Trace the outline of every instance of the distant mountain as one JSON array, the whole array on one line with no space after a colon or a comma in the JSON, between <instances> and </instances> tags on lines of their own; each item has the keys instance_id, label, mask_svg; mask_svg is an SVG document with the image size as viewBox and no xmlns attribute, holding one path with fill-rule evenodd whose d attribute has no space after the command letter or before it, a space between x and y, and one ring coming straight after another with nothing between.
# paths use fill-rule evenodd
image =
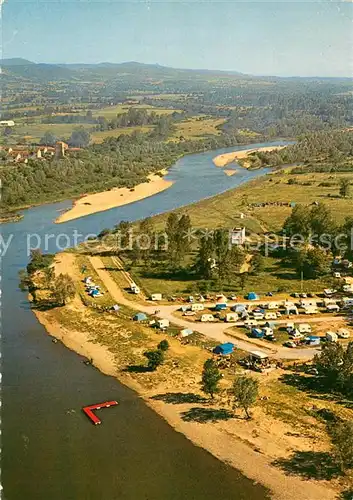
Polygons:
<instances>
[{"instance_id":1,"label":"distant mountain","mask_svg":"<svg viewBox=\"0 0 353 500\"><path fill-rule=\"evenodd\" d=\"M153 82L164 82L176 79L189 80L204 80L210 77L245 76L240 73L223 71L209 70L183 69L167 67L156 64L146 64L133 61L121 63L116 63L104 62L96 64L54 64L34 63L25 59L17 58L5 59L1 61L2 75L8 78L23 79L35 82L63 81L78 80L107 82L112 81L117 78L126 82L142 83L149 85Z\"/></svg>"},{"instance_id":2,"label":"distant mountain","mask_svg":"<svg viewBox=\"0 0 353 500\"><path fill-rule=\"evenodd\" d=\"M1 65L2 73L9 77L18 77L30 80L34 80L44 82L52 81L69 80L73 79L78 76L71 70L67 68L52 64L42 64L44 63L37 64L27 60L19 58L12 59L5 59L1 61Z\"/></svg>"},{"instance_id":3,"label":"distant mountain","mask_svg":"<svg viewBox=\"0 0 353 500\"><path fill-rule=\"evenodd\" d=\"M3 66L18 66L29 65L36 64L28 60L21 58L11 58L9 59L3 59L0 61L0 65Z\"/></svg>"}]
</instances>

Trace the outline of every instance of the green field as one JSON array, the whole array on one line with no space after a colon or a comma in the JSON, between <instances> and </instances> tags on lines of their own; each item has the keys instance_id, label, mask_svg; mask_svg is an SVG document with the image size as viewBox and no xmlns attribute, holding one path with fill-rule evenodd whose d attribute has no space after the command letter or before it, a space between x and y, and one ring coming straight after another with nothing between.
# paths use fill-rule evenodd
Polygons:
<instances>
[{"instance_id":1,"label":"green field","mask_svg":"<svg viewBox=\"0 0 353 500\"><path fill-rule=\"evenodd\" d=\"M247 183L240 187L217 196L188 206L176 211L178 213L189 213L193 226L213 228L223 227L230 228L240 224L255 232L261 227L264 231L278 231L291 212L290 206L267 206L254 208L250 205L257 203L290 202L309 204L316 202L323 202L327 204L337 221L342 222L346 216L353 216L353 203L352 198L342 198L338 196L339 188L339 182L341 178L350 178L353 184L353 174L345 173L330 174L326 173L312 173L296 175L291 175L289 169L287 173L274 173ZM157 227L164 225L168 215L163 214L154 218ZM288 184L289 179L296 179L299 184ZM245 219L239 220L239 213L245 213ZM319 184L328 182L333 185L325 187Z\"/></svg>"},{"instance_id":2,"label":"green field","mask_svg":"<svg viewBox=\"0 0 353 500\"><path fill-rule=\"evenodd\" d=\"M178 140L181 136L186 140L202 139L210 135L220 135L221 131L216 127L220 127L225 121L224 119L215 118L211 118L203 119L199 116L195 116L187 120L180 122L175 125L176 129L174 133L171 140Z\"/></svg>"},{"instance_id":3,"label":"green field","mask_svg":"<svg viewBox=\"0 0 353 500\"><path fill-rule=\"evenodd\" d=\"M93 110L93 116L96 117L100 116L104 117L109 120L115 117L119 114L127 113L130 108L144 109L154 111L158 115L166 115L174 113L175 111L178 112L178 110L170 109L157 108L149 105L143 104L135 104L131 105L122 105L110 106L96 110Z\"/></svg>"},{"instance_id":4,"label":"green field","mask_svg":"<svg viewBox=\"0 0 353 500\"><path fill-rule=\"evenodd\" d=\"M49 124L36 123L32 124L23 124L15 125L13 131L13 135L19 137L24 137L27 141L32 142L39 142L42 137L46 131L50 131L59 139L67 139L71 134L73 130L79 126L78 124ZM92 128L92 124L84 124L83 126L88 129Z\"/></svg>"}]
</instances>

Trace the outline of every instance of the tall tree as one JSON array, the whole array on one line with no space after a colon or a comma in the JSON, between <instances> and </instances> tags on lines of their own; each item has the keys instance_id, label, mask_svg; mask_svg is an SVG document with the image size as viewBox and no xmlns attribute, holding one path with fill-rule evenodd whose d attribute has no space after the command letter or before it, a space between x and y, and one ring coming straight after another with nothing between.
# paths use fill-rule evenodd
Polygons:
<instances>
[{"instance_id":1,"label":"tall tree","mask_svg":"<svg viewBox=\"0 0 353 500\"><path fill-rule=\"evenodd\" d=\"M290 236L297 235L301 235L305 239L309 236L310 232L310 212L307 206L298 204L294 207L290 216L286 220L284 224L283 230Z\"/></svg>"},{"instance_id":2,"label":"tall tree","mask_svg":"<svg viewBox=\"0 0 353 500\"><path fill-rule=\"evenodd\" d=\"M219 391L219 382L222 376L215 362L212 358L205 361L202 374L202 384L201 382L202 391L211 396L212 400L215 394Z\"/></svg>"},{"instance_id":3,"label":"tall tree","mask_svg":"<svg viewBox=\"0 0 353 500\"><path fill-rule=\"evenodd\" d=\"M200 244L194 268L199 277L205 280L209 280L212 278L214 258L213 259L214 249L213 240L206 238L201 238Z\"/></svg>"},{"instance_id":4,"label":"tall tree","mask_svg":"<svg viewBox=\"0 0 353 500\"><path fill-rule=\"evenodd\" d=\"M155 371L159 365L160 366L163 363L164 359L164 351L161 349L156 349L156 350L144 352L144 356L147 358L148 362L148 367L151 371Z\"/></svg>"},{"instance_id":5,"label":"tall tree","mask_svg":"<svg viewBox=\"0 0 353 500\"><path fill-rule=\"evenodd\" d=\"M340 187L339 192L340 196L344 198L349 197L351 188L351 184L350 179L346 178L342 178L340 181Z\"/></svg>"},{"instance_id":6,"label":"tall tree","mask_svg":"<svg viewBox=\"0 0 353 500\"><path fill-rule=\"evenodd\" d=\"M74 129L69 139L68 138L68 143L71 147L75 147L84 148L88 146L90 142L91 138L90 134L85 128L81 126Z\"/></svg>"},{"instance_id":7,"label":"tall tree","mask_svg":"<svg viewBox=\"0 0 353 500\"><path fill-rule=\"evenodd\" d=\"M313 206L310 212L310 225L312 233L318 236L319 240L322 235L326 234L330 235L334 235L336 230L336 226L330 209L323 203L319 203Z\"/></svg>"},{"instance_id":8,"label":"tall tree","mask_svg":"<svg viewBox=\"0 0 353 500\"><path fill-rule=\"evenodd\" d=\"M240 375L235 378L232 389L232 394L234 398L235 404L242 407L246 415L247 419L251 418L249 411L250 407L254 405L257 399L259 387L258 380L248 376Z\"/></svg>"},{"instance_id":9,"label":"tall tree","mask_svg":"<svg viewBox=\"0 0 353 500\"><path fill-rule=\"evenodd\" d=\"M61 273L55 279L52 286L52 297L58 304L65 305L69 299L72 299L75 295L76 291L74 282L70 275Z\"/></svg>"},{"instance_id":10,"label":"tall tree","mask_svg":"<svg viewBox=\"0 0 353 500\"><path fill-rule=\"evenodd\" d=\"M57 141L57 137L50 131L46 131L40 140L39 144L53 147Z\"/></svg>"}]
</instances>

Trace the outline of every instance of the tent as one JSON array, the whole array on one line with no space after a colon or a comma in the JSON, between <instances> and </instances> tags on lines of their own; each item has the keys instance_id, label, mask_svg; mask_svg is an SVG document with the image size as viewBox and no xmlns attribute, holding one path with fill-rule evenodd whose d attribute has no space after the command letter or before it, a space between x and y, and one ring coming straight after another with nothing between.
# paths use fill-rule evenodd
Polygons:
<instances>
[{"instance_id":1,"label":"tent","mask_svg":"<svg viewBox=\"0 0 353 500\"><path fill-rule=\"evenodd\" d=\"M259 298L255 292L249 292L247 296L247 299L250 300L258 300Z\"/></svg>"},{"instance_id":2,"label":"tent","mask_svg":"<svg viewBox=\"0 0 353 500\"><path fill-rule=\"evenodd\" d=\"M228 343L221 344L215 347L213 351L215 354L228 355L232 353L235 347L233 343L228 342Z\"/></svg>"},{"instance_id":3,"label":"tent","mask_svg":"<svg viewBox=\"0 0 353 500\"><path fill-rule=\"evenodd\" d=\"M147 320L147 318L146 314L145 314L141 312L140 312L136 314L135 315L133 318L134 321L140 321L138 322L142 321Z\"/></svg>"},{"instance_id":4,"label":"tent","mask_svg":"<svg viewBox=\"0 0 353 500\"><path fill-rule=\"evenodd\" d=\"M247 311L246 306L247 305L241 304L237 304L235 305L231 308L234 312L239 313L245 312Z\"/></svg>"},{"instance_id":5,"label":"tent","mask_svg":"<svg viewBox=\"0 0 353 500\"><path fill-rule=\"evenodd\" d=\"M263 338L264 336L264 331L258 328L252 328L251 333L251 337L256 338Z\"/></svg>"},{"instance_id":6,"label":"tent","mask_svg":"<svg viewBox=\"0 0 353 500\"><path fill-rule=\"evenodd\" d=\"M116 304L112 306L113 310L118 311L120 310L120 306Z\"/></svg>"}]
</instances>

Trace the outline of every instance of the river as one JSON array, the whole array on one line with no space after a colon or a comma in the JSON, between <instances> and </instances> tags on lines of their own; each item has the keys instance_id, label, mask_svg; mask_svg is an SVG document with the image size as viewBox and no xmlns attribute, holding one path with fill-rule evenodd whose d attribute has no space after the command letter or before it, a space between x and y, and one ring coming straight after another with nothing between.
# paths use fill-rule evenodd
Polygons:
<instances>
[{"instance_id":1,"label":"river","mask_svg":"<svg viewBox=\"0 0 353 500\"><path fill-rule=\"evenodd\" d=\"M182 435L173 430L132 391L113 379L84 364L82 359L59 343L54 344L31 311L26 296L18 288L18 272L28 262L27 237L33 243L39 242L45 251L55 252L71 241L74 230L83 234L96 233L105 227L111 227L123 220L135 220L191 203L235 187L248 180L264 174L265 170L247 171L241 168L233 177L228 177L212 164L212 158L218 154L236 150L232 148L186 156L178 161L169 171L167 178L175 182L171 188L154 196L136 203L58 225L53 223L59 212L71 205L70 201L37 207L24 211L24 218L19 222L1 226L3 241L12 238L9 248L2 260L2 482L5 500L161 500L241 500L257 500L269 498L267 490L249 480L202 449L194 446ZM104 424L95 428L81 412L82 406L110 399L118 399L119 406L104 412ZM264 146L270 144L258 144L250 147Z\"/></svg>"}]
</instances>

